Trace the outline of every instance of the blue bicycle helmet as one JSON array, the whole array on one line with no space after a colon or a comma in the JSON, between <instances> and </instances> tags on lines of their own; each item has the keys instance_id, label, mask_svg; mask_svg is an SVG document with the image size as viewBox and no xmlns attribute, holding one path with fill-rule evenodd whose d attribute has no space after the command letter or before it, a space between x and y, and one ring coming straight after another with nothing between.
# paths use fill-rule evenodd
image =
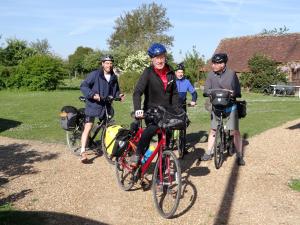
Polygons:
<instances>
[{"instance_id":1,"label":"blue bicycle helmet","mask_svg":"<svg viewBox=\"0 0 300 225\"><path fill-rule=\"evenodd\" d=\"M211 63L224 63L226 64L228 60L228 57L226 53L218 53L213 56L211 61L213 62Z\"/></svg>"},{"instance_id":2,"label":"blue bicycle helmet","mask_svg":"<svg viewBox=\"0 0 300 225\"><path fill-rule=\"evenodd\" d=\"M152 58L162 54L166 53L167 51L164 45L163 45L159 43L154 43L149 47L148 51L148 55Z\"/></svg>"}]
</instances>

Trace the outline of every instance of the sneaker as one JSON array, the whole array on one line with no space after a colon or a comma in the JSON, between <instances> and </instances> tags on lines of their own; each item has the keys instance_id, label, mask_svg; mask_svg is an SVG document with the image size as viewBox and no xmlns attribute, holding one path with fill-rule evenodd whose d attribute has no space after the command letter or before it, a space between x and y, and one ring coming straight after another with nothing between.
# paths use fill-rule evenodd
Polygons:
<instances>
[{"instance_id":1,"label":"sneaker","mask_svg":"<svg viewBox=\"0 0 300 225\"><path fill-rule=\"evenodd\" d=\"M207 161L212 159L213 155L212 154L208 154L206 153L201 157L201 161Z\"/></svg>"},{"instance_id":2,"label":"sneaker","mask_svg":"<svg viewBox=\"0 0 300 225\"><path fill-rule=\"evenodd\" d=\"M245 164L245 160L244 162L243 157L237 157L237 164L240 166L244 166Z\"/></svg>"},{"instance_id":3,"label":"sneaker","mask_svg":"<svg viewBox=\"0 0 300 225\"><path fill-rule=\"evenodd\" d=\"M82 163L87 163L88 162L87 153L86 152L82 152L81 154L81 158L80 159Z\"/></svg>"}]
</instances>

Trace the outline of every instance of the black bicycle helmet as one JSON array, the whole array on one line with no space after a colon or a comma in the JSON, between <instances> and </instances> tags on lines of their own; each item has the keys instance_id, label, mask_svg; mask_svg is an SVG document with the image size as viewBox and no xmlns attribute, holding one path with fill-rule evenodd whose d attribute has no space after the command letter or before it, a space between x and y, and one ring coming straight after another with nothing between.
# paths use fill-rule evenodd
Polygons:
<instances>
[{"instance_id":1,"label":"black bicycle helmet","mask_svg":"<svg viewBox=\"0 0 300 225\"><path fill-rule=\"evenodd\" d=\"M228 57L226 53L216 53L218 54L214 54L211 60L213 64L214 63L224 63L226 64L228 60Z\"/></svg>"},{"instance_id":2,"label":"black bicycle helmet","mask_svg":"<svg viewBox=\"0 0 300 225\"><path fill-rule=\"evenodd\" d=\"M183 62L178 64L177 63L175 70L175 71L179 70L183 70L183 72L185 68Z\"/></svg>"},{"instance_id":3,"label":"black bicycle helmet","mask_svg":"<svg viewBox=\"0 0 300 225\"><path fill-rule=\"evenodd\" d=\"M100 58L101 62L110 61L114 62L114 60L113 56L109 55L105 55Z\"/></svg>"},{"instance_id":4,"label":"black bicycle helmet","mask_svg":"<svg viewBox=\"0 0 300 225\"><path fill-rule=\"evenodd\" d=\"M149 47L148 51L148 55L152 58L162 54L166 53L167 51L164 45L163 45L159 43L154 43Z\"/></svg>"}]
</instances>

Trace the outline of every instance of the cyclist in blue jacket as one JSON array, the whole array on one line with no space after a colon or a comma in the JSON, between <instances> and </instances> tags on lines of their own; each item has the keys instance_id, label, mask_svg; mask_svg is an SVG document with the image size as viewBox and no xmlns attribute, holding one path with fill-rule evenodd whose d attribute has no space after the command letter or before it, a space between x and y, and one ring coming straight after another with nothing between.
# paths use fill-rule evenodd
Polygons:
<instances>
[{"instance_id":1,"label":"cyclist in blue jacket","mask_svg":"<svg viewBox=\"0 0 300 225\"><path fill-rule=\"evenodd\" d=\"M179 96L179 101L185 111L186 111L186 100L187 92L189 92L192 96L192 100L190 103L191 106L195 106L197 99L197 93L195 89L189 80L184 75L184 68L185 70L183 63L179 63L181 64L178 64L175 70L176 79L176 83Z\"/></svg>"},{"instance_id":2,"label":"cyclist in blue jacket","mask_svg":"<svg viewBox=\"0 0 300 225\"><path fill-rule=\"evenodd\" d=\"M91 72L83 82L81 83L80 88L82 92L86 99L85 116L85 124L81 139L81 160L83 163L87 161L86 146L89 133L93 126L94 121L96 117L102 119L105 113L104 108L105 104L109 104L101 99L102 97L105 98L109 96L117 97L121 97L121 101L125 100L124 99L124 95L119 93L120 91L117 77L113 71L113 64L114 60L111 55L106 55L100 59L101 63L101 67L97 70ZM110 108L110 104L106 107Z\"/></svg>"}]
</instances>

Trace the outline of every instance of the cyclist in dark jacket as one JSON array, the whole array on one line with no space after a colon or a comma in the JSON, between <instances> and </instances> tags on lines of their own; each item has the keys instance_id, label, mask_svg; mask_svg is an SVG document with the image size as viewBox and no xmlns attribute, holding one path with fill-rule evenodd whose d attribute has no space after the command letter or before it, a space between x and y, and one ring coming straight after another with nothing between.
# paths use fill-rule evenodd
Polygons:
<instances>
[{"instance_id":1,"label":"cyclist in dark jacket","mask_svg":"<svg viewBox=\"0 0 300 225\"><path fill-rule=\"evenodd\" d=\"M186 100L187 92L188 92L192 95L192 99L190 103L191 106L195 106L197 99L197 93L195 89L189 80L189 79L186 78L184 74L184 67L183 63L179 63L181 64L178 64L175 70L176 78L176 83L179 96L179 99L180 103L185 111L186 111Z\"/></svg>"},{"instance_id":2,"label":"cyclist in dark jacket","mask_svg":"<svg viewBox=\"0 0 300 225\"><path fill-rule=\"evenodd\" d=\"M101 67L97 70L90 73L85 80L81 83L80 88L82 92L86 99L85 116L85 125L84 130L82 134L81 141L81 157L82 162L86 162L87 158L87 155L85 151L87 140L89 133L92 128L94 121L97 116L101 120L105 114L104 107L107 102L101 100L101 98L105 98L109 96L117 97L121 97L122 101L124 100L124 95L120 94L120 91L117 78L113 71L113 56L108 55L101 58ZM110 107L108 105L108 110Z\"/></svg>"},{"instance_id":3,"label":"cyclist in dark jacket","mask_svg":"<svg viewBox=\"0 0 300 225\"><path fill-rule=\"evenodd\" d=\"M204 96L208 96L210 93L210 89L224 89L232 91L232 98L242 97L241 96L240 84L237 76L235 72L227 68L226 65L228 58L227 54L223 53L217 53L212 58L212 71L208 75L205 85L204 92ZM237 151L237 161L238 165L245 165L245 162L243 158L241 143L241 139L239 129L239 121L237 111L237 107L235 103L230 108L230 114L226 125L227 129L231 130L233 134L234 138L234 144ZM217 125L217 120L216 116L212 110L211 115L211 130L208 139L208 151L203 156L200 160L206 161L212 159L215 137Z\"/></svg>"},{"instance_id":4,"label":"cyclist in dark jacket","mask_svg":"<svg viewBox=\"0 0 300 225\"><path fill-rule=\"evenodd\" d=\"M163 45L158 43L155 43L150 46L148 50L148 54L151 59L151 66L146 68L142 74L135 88L133 95L133 101L136 118L142 118L146 110L156 107L161 106L168 108L179 109L179 102L178 93L176 85L176 78L174 73L170 67L166 62L166 49ZM157 125L152 124L148 124L144 131L138 144L136 154L132 158L133 166L136 166L144 154L150 143L152 137L154 136L157 129ZM141 105L142 95L144 95L144 103L143 108Z\"/></svg>"}]
</instances>

